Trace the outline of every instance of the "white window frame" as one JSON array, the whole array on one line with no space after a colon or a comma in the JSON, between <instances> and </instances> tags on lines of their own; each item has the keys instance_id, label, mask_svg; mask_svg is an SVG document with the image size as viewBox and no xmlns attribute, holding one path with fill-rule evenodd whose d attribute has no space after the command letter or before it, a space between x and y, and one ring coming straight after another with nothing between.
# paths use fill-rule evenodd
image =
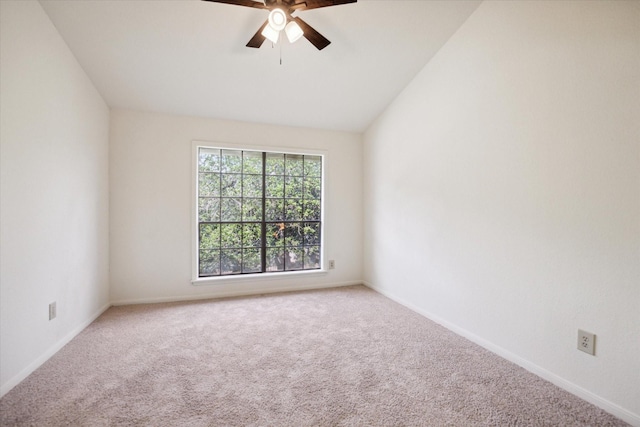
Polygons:
<instances>
[{"instance_id":1,"label":"white window frame","mask_svg":"<svg viewBox=\"0 0 640 427\"><path fill-rule=\"evenodd\" d=\"M200 141L192 141L191 160L192 164L191 177L191 214L192 266L191 283L196 286L205 285L225 284L246 281L267 281L304 276L325 275L329 272L325 264L326 243L325 239L326 221L326 192L328 152L324 150L317 150L305 148L279 147L267 145L256 145L222 142ZM308 270L297 270L281 272L253 273L206 277L199 277L199 228L198 189L199 181L198 177L199 167L198 157L200 147L277 153L322 156L322 168L321 219L321 228L320 269Z\"/></svg>"}]
</instances>

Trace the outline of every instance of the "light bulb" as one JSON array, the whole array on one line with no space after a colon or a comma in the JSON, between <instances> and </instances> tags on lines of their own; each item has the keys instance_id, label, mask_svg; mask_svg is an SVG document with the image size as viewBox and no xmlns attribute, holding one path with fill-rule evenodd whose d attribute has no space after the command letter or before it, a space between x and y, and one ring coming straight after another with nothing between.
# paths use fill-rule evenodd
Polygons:
<instances>
[{"instance_id":1,"label":"light bulb","mask_svg":"<svg viewBox=\"0 0 640 427\"><path fill-rule=\"evenodd\" d=\"M270 12L268 20L269 20L269 24L274 30L279 31L283 30L285 28L287 19L285 12L282 9L276 8Z\"/></svg>"},{"instance_id":2,"label":"light bulb","mask_svg":"<svg viewBox=\"0 0 640 427\"><path fill-rule=\"evenodd\" d=\"M261 33L262 35L273 43L277 43L278 41L280 32L276 30L269 25L266 25Z\"/></svg>"},{"instance_id":3,"label":"light bulb","mask_svg":"<svg viewBox=\"0 0 640 427\"><path fill-rule=\"evenodd\" d=\"M294 43L295 42L303 36L303 32L299 25L294 21L291 21L286 25L285 32L290 43Z\"/></svg>"}]
</instances>

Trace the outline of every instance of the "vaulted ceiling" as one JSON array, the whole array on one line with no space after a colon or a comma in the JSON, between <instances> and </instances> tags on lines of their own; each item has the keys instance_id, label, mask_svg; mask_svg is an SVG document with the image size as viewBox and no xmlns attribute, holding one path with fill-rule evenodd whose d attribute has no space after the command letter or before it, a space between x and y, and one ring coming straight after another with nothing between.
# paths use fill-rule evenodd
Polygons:
<instances>
[{"instance_id":1,"label":"vaulted ceiling","mask_svg":"<svg viewBox=\"0 0 640 427\"><path fill-rule=\"evenodd\" d=\"M299 12L299 16L330 40L332 44L320 52L304 38L293 44L285 40L274 46L267 40L260 49L246 48L246 43L267 18L266 10L194 0L132 1L112 0L41 0L41 4L96 87L110 107L292 126L362 132L404 88L480 4L475 0L360 0L356 3Z\"/></svg>"}]
</instances>

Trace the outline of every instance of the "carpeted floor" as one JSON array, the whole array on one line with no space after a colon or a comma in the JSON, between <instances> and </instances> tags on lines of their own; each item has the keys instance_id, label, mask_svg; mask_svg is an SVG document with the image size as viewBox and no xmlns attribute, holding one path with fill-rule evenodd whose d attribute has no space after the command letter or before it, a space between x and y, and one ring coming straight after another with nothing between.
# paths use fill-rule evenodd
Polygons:
<instances>
[{"instance_id":1,"label":"carpeted floor","mask_svg":"<svg viewBox=\"0 0 640 427\"><path fill-rule=\"evenodd\" d=\"M0 400L0 425L71 426L141 425L156 426L583 426L619 426L627 424L367 288L360 286L335 289L196 302L112 307L34 373Z\"/></svg>"}]
</instances>

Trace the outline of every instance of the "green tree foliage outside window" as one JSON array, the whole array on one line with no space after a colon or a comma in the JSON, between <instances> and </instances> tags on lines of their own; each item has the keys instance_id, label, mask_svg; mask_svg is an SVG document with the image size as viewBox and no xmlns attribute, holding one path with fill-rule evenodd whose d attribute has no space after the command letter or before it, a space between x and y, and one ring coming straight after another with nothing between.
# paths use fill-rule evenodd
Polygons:
<instances>
[{"instance_id":1,"label":"green tree foliage outside window","mask_svg":"<svg viewBox=\"0 0 640 427\"><path fill-rule=\"evenodd\" d=\"M198 268L200 277L320 269L321 237L322 156L262 152L200 147L198 151Z\"/></svg>"}]
</instances>

